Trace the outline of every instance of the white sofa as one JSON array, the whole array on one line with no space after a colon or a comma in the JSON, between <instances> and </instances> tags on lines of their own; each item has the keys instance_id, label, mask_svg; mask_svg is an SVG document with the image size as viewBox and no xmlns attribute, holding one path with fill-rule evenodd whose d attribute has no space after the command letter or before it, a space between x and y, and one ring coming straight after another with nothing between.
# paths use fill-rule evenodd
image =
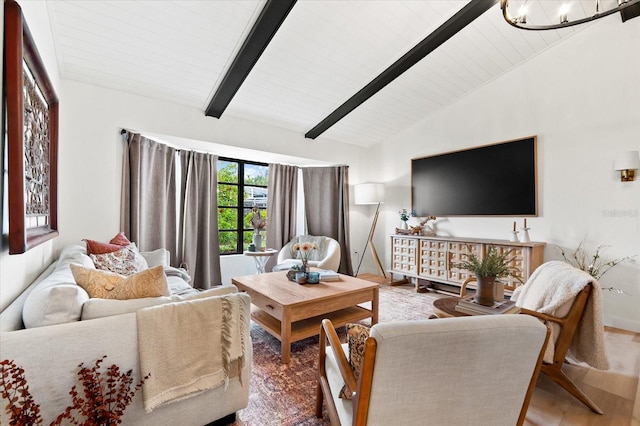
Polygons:
<instances>
[{"instance_id":1,"label":"white sofa","mask_svg":"<svg viewBox=\"0 0 640 426\"><path fill-rule=\"evenodd\" d=\"M122 371L133 370L133 385L137 384L142 377L139 360L136 310L145 307L181 301L187 298L218 297L238 291L235 286L227 285L193 295L182 271L168 267L164 269L173 295L160 297L129 300L90 299L87 293L76 284L68 264L86 262L87 257L82 246L74 246L64 250L60 257L12 303L0 313L0 360L11 360L24 369L30 392L40 406L42 419L48 424L71 403L69 392L74 384L81 390L77 375L79 363L91 367L96 360L106 355L102 369L116 363ZM142 390L138 391L124 413L122 425L158 425L162 424L203 425L222 419L222 423L233 421L235 412L247 406L252 359L252 347L249 332L249 306L239 315L243 320L245 332L242 337L247 345L241 375L230 378L228 385L209 390L192 397L160 406L148 413L143 408ZM166 262L166 251L142 253L150 267ZM0 424L9 424L9 418L4 409L7 401L1 401Z\"/></svg>"}]
</instances>

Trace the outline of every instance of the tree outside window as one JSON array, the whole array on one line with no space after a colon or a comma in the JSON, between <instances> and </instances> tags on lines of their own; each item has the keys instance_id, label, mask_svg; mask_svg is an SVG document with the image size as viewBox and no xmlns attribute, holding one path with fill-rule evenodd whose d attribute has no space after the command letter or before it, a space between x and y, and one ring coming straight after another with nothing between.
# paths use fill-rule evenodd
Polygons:
<instances>
[{"instance_id":1,"label":"tree outside window","mask_svg":"<svg viewBox=\"0 0 640 426\"><path fill-rule=\"evenodd\" d=\"M268 164L226 158L219 158L218 163L218 218L220 254L235 254L242 253L251 240L253 231L249 222L251 209L256 206L263 210L267 207Z\"/></svg>"}]
</instances>

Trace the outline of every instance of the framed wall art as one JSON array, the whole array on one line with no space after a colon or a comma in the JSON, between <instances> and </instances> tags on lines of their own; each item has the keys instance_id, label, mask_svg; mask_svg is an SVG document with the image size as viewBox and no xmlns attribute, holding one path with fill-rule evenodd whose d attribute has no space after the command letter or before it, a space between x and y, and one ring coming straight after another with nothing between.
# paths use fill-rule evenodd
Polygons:
<instances>
[{"instance_id":1,"label":"framed wall art","mask_svg":"<svg viewBox=\"0 0 640 426\"><path fill-rule=\"evenodd\" d=\"M58 99L36 47L19 5L13 0L6 0L4 4L4 18L5 40L4 58L5 70L3 82L6 122L8 209L8 238L9 254L19 254L58 235L57 222Z\"/></svg>"}]
</instances>

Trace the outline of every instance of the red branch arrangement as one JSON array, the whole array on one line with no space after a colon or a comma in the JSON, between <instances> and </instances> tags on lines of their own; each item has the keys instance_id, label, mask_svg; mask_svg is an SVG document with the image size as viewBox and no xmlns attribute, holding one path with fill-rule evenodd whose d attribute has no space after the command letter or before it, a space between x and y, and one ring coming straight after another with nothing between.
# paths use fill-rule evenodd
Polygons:
<instances>
[{"instance_id":1,"label":"red branch arrangement","mask_svg":"<svg viewBox=\"0 0 640 426\"><path fill-rule=\"evenodd\" d=\"M2 398L10 401L6 407L7 413L11 415L10 425L22 426L23 425L35 425L42 424L39 405L35 403L33 398L29 391L26 378L24 374L24 370L16 365L13 361L3 360L0 363L0 394Z\"/></svg>"},{"instance_id":2,"label":"red branch arrangement","mask_svg":"<svg viewBox=\"0 0 640 426\"><path fill-rule=\"evenodd\" d=\"M67 420L69 424L83 426L107 426L119 424L126 408L145 381L149 378L150 374L146 375L136 386L132 388L132 370L122 373L117 365L113 364L106 369L106 379L100 369L106 355L95 361L94 367L88 368L82 362L79 366L78 376L83 388L82 396L75 385L69 392L72 399L72 405L68 406L50 425L61 425L63 421ZM17 366L13 361L3 360L0 364L1 372L0 391L3 399L9 400L6 410L11 417L10 425L41 425L43 421L39 413L40 409L30 394L23 369Z\"/></svg>"}]
</instances>

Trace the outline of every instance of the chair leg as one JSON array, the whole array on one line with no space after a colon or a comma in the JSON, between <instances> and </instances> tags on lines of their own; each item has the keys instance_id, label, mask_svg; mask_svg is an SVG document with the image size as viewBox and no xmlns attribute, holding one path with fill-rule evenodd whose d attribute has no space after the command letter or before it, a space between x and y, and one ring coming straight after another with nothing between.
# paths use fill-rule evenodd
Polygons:
<instances>
[{"instance_id":1,"label":"chair leg","mask_svg":"<svg viewBox=\"0 0 640 426\"><path fill-rule=\"evenodd\" d=\"M317 418L322 418L323 402L323 392L320 380L319 378L317 386L316 399L316 411L315 413Z\"/></svg>"},{"instance_id":2,"label":"chair leg","mask_svg":"<svg viewBox=\"0 0 640 426\"><path fill-rule=\"evenodd\" d=\"M550 377L554 381L564 389L588 407L594 412L598 414L603 414L603 411L573 383L569 377L559 368L550 368L550 366L542 365L542 371Z\"/></svg>"}]
</instances>

